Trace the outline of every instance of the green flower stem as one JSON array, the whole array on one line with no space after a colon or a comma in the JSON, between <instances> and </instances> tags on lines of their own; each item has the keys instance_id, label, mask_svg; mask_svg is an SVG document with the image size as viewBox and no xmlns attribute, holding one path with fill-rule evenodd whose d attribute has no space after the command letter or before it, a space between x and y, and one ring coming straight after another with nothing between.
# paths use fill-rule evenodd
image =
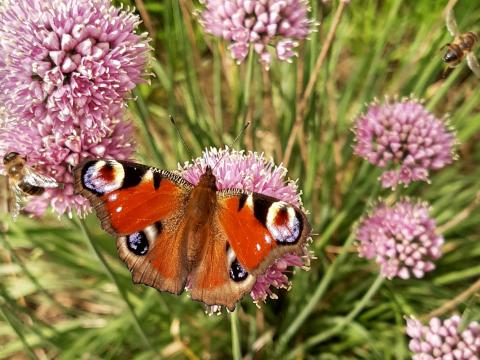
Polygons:
<instances>
[{"instance_id":1,"label":"green flower stem","mask_svg":"<svg viewBox=\"0 0 480 360\"><path fill-rule=\"evenodd\" d=\"M4 309L4 305L0 305L0 314L11 327L19 338L23 345L30 359L38 359L33 350L26 340L25 336L15 322L15 319L10 318L10 316L6 310Z\"/></svg>"},{"instance_id":2,"label":"green flower stem","mask_svg":"<svg viewBox=\"0 0 480 360\"><path fill-rule=\"evenodd\" d=\"M149 117L150 119L150 114L147 106L143 98L138 89L134 89L133 93L136 99L134 102L138 110L138 113L141 124L147 140L152 151L155 157L156 163L157 161L158 166L164 166L163 158L159 149L152 135L152 131L149 129L148 122Z\"/></svg>"},{"instance_id":3,"label":"green flower stem","mask_svg":"<svg viewBox=\"0 0 480 360\"><path fill-rule=\"evenodd\" d=\"M340 321L337 325L330 329L324 332L322 332L310 338L303 344L297 347L290 353L286 357L286 359L291 359L295 358L299 353L328 339L336 335L343 330L345 326L349 325L358 314L364 309L367 304L376 293L383 283L385 279L380 273L363 297L350 312L347 316Z\"/></svg>"},{"instance_id":4,"label":"green flower stem","mask_svg":"<svg viewBox=\"0 0 480 360\"><path fill-rule=\"evenodd\" d=\"M18 300L11 297L6 287L0 284L0 298L3 300L3 304L0 300L0 307L4 307L4 312L8 315L10 312L14 317L14 321L21 322L26 325L27 328L38 336L38 340L34 343L42 342L43 345L47 345L53 348L59 349L58 345L49 340L53 337L59 336L60 334L56 328L52 325L44 322L36 317L33 310L18 304ZM23 314L29 317L27 322L19 318L16 314ZM46 330L49 335L43 334Z\"/></svg>"},{"instance_id":5,"label":"green flower stem","mask_svg":"<svg viewBox=\"0 0 480 360\"><path fill-rule=\"evenodd\" d=\"M67 308L53 298L53 296L42 286L34 275L30 271L26 266L24 262L18 257L12 246L11 246L5 233L0 233L0 242L9 252L14 261L22 270L22 271L28 278L36 287L47 299L49 303L68 313L78 313L77 311ZM25 234L21 234L26 238L27 238Z\"/></svg>"},{"instance_id":6,"label":"green flower stem","mask_svg":"<svg viewBox=\"0 0 480 360\"><path fill-rule=\"evenodd\" d=\"M313 294L306 305L280 338L278 342L277 355L282 353L291 338L298 330L313 311L315 307L323 296L331 282L340 264L344 261L348 253L348 251L355 238L355 233L352 232L345 242L343 247L339 255L330 266Z\"/></svg>"},{"instance_id":7,"label":"green flower stem","mask_svg":"<svg viewBox=\"0 0 480 360\"><path fill-rule=\"evenodd\" d=\"M116 286L120 295L124 301L127 306L128 311L130 315L135 329L142 340L154 353L157 353L156 349L152 345L141 326L139 321L128 298L126 293L120 284L117 278L112 269L102 254L92 238L85 224L83 219L79 219L78 224L82 231L87 242L91 249L95 254L104 267L108 275L112 281Z\"/></svg>"},{"instance_id":8,"label":"green flower stem","mask_svg":"<svg viewBox=\"0 0 480 360\"><path fill-rule=\"evenodd\" d=\"M216 123L217 130L221 136L224 131L223 121L222 102L222 80L221 59L219 51L218 46L214 48L213 56L214 54L213 63L214 70L213 73L214 95L214 115Z\"/></svg>"},{"instance_id":9,"label":"green flower stem","mask_svg":"<svg viewBox=\"0 0 480 360\"><path fill-rule=\"evenodd\" d=\"M244 85L243 89L242 100L240 115L239 120L237 123L236 131L238 134L245 124L247 117L251 90L251 86L253 73L255 54L254 50L252 46L250 46L247 62L247 66Z\"/></svg>"},{"instance_id":10,"label":"green flower stem","mask_svg":"<svg viewBox=\"0 0 480 360\"><path fill-rule=\"evenodd\" d=\"M237 307L230 315L231 330L232 342L232 356L234 360L242 360L240 342L239 330L238 309L238 305Z\"/></svg>"}]
</instances>

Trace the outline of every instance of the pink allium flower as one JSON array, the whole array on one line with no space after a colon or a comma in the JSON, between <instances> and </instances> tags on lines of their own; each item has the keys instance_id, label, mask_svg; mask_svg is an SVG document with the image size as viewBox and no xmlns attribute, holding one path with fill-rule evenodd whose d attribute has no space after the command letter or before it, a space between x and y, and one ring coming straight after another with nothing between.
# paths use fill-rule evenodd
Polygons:
<instances>
[{"instance_id":1,"label":"pink allium flower","mask_svg":"<svg viewBox=\"0 0 480 360\"><path fill-rule=\"evenodd\" d=\"M0 155L14 151L26 156L28 164L35 167L36 171L55 178L58 182L63 184L63 188L46 190L42 196L30 198L25 210L37 216L42 215L50 203L57 214L70 213L75 210L80 216L84 214L90 209L87 200L82 196L74 195L72 169L76 165L84 158L93 157L109 157L117 159L129 159L134 149L132 141L133 133L133 128L130 123L122 120L115 120L108 123L109 131L104 138L91 137L87 130L83 130L77 135L73 134L65 138L53 128L42 123L35 126L28 125L24 123L10 122L4 127L0 129ZM41 129L47 129L44 133Z\"/></svg>"},{"instance_id":2,"label":"pink allium flower","mask_svg":"<svg viewBox=\"0 0 480 360\"><path fill-rule=\"evenodd\" d=\"M441 246L444 240L442 236L436 234L436 222L429 217L429 210L426 203L413 203L408 200L403 200L391 207L380 203L372 212L362 220L356 232L356 236L359 241L358 248L360 256L370 259L374 259L380 265L382 274L387 278L399 277L406 280L411 277L422 278L426 272L432 271L435 267L432 261L438 259L441 255Z\"/></svg>"},{"instance_id":3,"label":"pink allium flower","mask_svg":"<svg viewBox=\"0 0 480 360\"><path fill-rule=\"evenodd\" d=\"M406 319L407 324L406 331L410 338L409 347L413 353L412 360L476 360L480 359L480 323L475 321L470 323L464 331L460 331L461 318L458 316L453 316L444 320L435 317L431 319L428 326L424 326L420 321L411 317Z\"/></svg>"},{"instance_id":4,"label":"pink allium flower","mask_svg":"<svg viewBox=\"0 0 480 360\"><path fill-rule=\"evenodd\" d=\"M82 214L89 209L84 197L74 195L71 169L86 157L111 157L125 160L133 153L131 124L122 120L126 97L136 84L144 81L145 70L149 48L145 35L138 35L134 33L140 21L138 15L112 7L110 0L19 0L4 2L0 7L0 93L0 108L4 109L4 119L0 125L0 153L15 151L26 156L29 164L36 166L36 170L51 176L64 185L63 189L48 190L41 197L33 198L25 209L37 215L43 214L49 203L58 214L75 211Z\"/></svg>"},{"instance_id":5,"label":"pink allium flower","mask_svg":"<svg viewBox=\"0 0 480 360\"><path fill-rule=\"evenodd\" d=\"M119 118L126 97L136 84L143 81L149 48L145 35L138 35L134 33L140 21L138 16L112 6L110 0L17 0L5 2L0 8L0 103L6 107L9 117L35 122L41 121L55 128L57 136L63 135L67 137L87 128L89 133L97 141L112 132L111 119Z\"/></svg>"},{"instance_id":6,"label":"pink allium flower","mask_svg":"<svg viewBox=\"0 0 480 360\"><path fill-rule=\"evenodd\" d=\"M268 70L271 61L270 45L275 51L277 56L280 60L289 61L296 55L294 48L299 45L297 41L306 38L312 29L312 22L308 17L308 2L303 0L204 0L205 8L201 14L201 23L209 33L223 38L231 43L230 48L233 58L240 63L247 57L251 45L255 52L260 55L260 60Z\"/></svg>"},{"instance_id":7,"label":"pink allium flower","mask_svg":"<svg viewBox=\"0 0 480 360\"><path fill-rule=\"evenodd\" d=\"M263 156L253 152L246 152L227 149L218 149L212 148L204 151L202 157L195 159L192 163L186 162L183 166L179 166L179 170L184 178L193 184L197 184L207 166L211 166L217 179L217 186L219 190L233 188L238 188L271 196L282 200L298 207L302 207L299 191L295 182L285 179L287 171L283 166L277 166L271 161L267 161ZM278 288L289 288L290 283L286 275L290 266L308 268L310 255L305 248L304 255L288 254L277 260L267 269L263 275L259 276L250 294L255 302L265 301L267 297L276 298L270 289L271 286Z\"/></svg>"},{"instance_id":8,"label":"pink allium flower","mask_svg":"<svg viewBox=\"0 0 480 360\"><path fill-rule=\"evenodd\" d=\"M438 119L423 106L419 101L412 99L405 99L399 102L392 102L387 99L386 103L382 105L375 102L370 105L366 113L358 118L355 125L355 153L371 163L387 170L381 177L383 187L394 187L398 184L402 183L406 185L413 181L428 181L429 171L442 168L453 161L453 146L456 140L442 120Z\"/></svg>"}]
</instances>

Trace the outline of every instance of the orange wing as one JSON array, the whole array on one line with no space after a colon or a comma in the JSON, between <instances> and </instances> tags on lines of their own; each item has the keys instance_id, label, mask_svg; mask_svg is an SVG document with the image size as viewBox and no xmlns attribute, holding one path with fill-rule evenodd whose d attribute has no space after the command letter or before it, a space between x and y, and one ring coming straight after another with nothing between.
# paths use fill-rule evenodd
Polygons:
<instances>
[{"instance_id":1,"label":"orange wing","mask_svg":"<svg viewBox=\"0 0 480 360\"><path fill-rule=\"evenodd\" d=\"M181 226L186 204L193 185L173 173L130 162L102 159L86 160L74 170L76 192L88 198L95 210L105 230L117 237L117 246L119 254L132 273L134 282L147 284L161 290L178 294L184 290L187 278L187 259L182 251Z\"/></svg>"},{"instance_id":2,"label":"orange wing","mask_svg":"<svg viewBox=\"0 0 480 360\"><path fill-rule=\"evenodd\" d=\"M277 259L287 253L293 253L303 254L303 246L310 234L311 229L304 213L299 209L280 200L257 193L249 194L245 193L240 190L230 190L217 193L217 209L213 223L209 226L210 234L205 234L206 240L206 246L198 264L192 272L190 284L192 299L200 300L209 305L223 305L233 310L237 302L252 289L258 275L262 273Z\"/></svg>"},{"instance_id":3,"label":"orange wing","mask_svg":"<svg viewBox=\"0 0 480 360\"><path fill-rule=\"evenodd\" d=\"M219 192L219 206L218 219L224 231L240 265L247 271L256 275L262 273L275 260L287 253L302 253L304 243L310 235L311 228L305 215L299 208L275 198L256 193L247 194L233 190Z\"/></svg>"},{"instance_id":4,"label":"orange wing","mask_svg":"<svg viewBox=\"0 0 480 360\"><path fill-rule=\"evenodd\" d=\"M131 272L134 283L139 283L148 285L162 291L167 291L175 294L179 294L183 292L186 286L188 273L186 258L181 246L181 232L176 228L177 222L172 219L168 219L149 226L142 230L129 235L123 236L117 238L117 248L120 258L124 261Z\"/></svg>"},{"instance_id":5,"label":"orange wing","mask_svg":"<svg viewBox=\"0 0 480 360\"><path fill-rule=\"evenodd\" d=\"M256 280L256 276L245 272L239 273L238 263L235 259L235 255L228 244L228 240L224 232L216 220L209 224L208 230L204 235L205 246L197 264L190 274L190 290L192 299L201 301L208 305L222 305L233 311L238 301L247 293L251 290Z\"/></svg>"},{"instance_id":6,"label":"orange wing","mask_svg":"<svg viewBox=\"0 0 480 360\"><path fill-rule=\"evenodd\" d=\"M161 170L143 165L129 162L103 159L86 160L74 169L75 185L75 191L87 198L95 209L104 229L113 235L127 235L143 229L159 220L168 218L174 214L178 213L179 209L185 207L192 185L179 176L167 171Z\"/></svg>"},{"instance_id":7,"label":"orange wing","mask_svg":"<svg viewBox=\"0 0 480 360\"><path fill-rule=\"evenodd\" d=\"M116 236L119 255L132 272L134 282L147 284L161 290L178 294L184 290L188 278L192 299L199 300L209 305L223 305L233 310L237 302L253 287L257 277L276 259L289 252L302 253L304 243L310 234L310 226L303 212L296 207L271 197L255 193L247 194L239 190L218 191L215 211L211 220L193 231L186 219L187 202L192 200L192 185L180 177L172 173L129 162L101 159L86 161L74 170L76 191L88 198L95 209L104 229ZM188 242L192 238L195 246L202 244L202 249L190 264L188 258ZM210 183L212 174L206 171L205 177Z\"/></svg>"}]
</instances>

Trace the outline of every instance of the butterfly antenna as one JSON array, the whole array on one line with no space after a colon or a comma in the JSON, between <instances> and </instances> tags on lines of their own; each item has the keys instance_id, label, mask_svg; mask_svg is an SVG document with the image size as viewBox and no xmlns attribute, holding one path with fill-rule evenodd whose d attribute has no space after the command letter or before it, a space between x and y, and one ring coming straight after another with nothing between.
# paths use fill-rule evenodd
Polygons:
<instances>
[{"instance_id":1,"label":"butterfly antenna","mask_svg":"<svg viewBox=\"0 0 480 360\"><path fill-rule=\"evenodd\" d=\"M233 141L231 145L233 148L233 146L239 139L242 134L243 136L243 134L248 127L249 127L250 123L249 121L245 123L245 124L236 137Z\"/></svg>"},{"instance_id":2,"label":"butterfly antenna","mask_svg":"<svg viewBox=\"0 0 480 360\"><path fill-rule=\"evenodd\" d=\"M175 127L177 134L185 148L189 154L190 158L194 159L193 158L193 153L192 151L185 141L174 118L171 114L169 114L169 118L173 126Z\"/></svg>"},{"instance_id":3,"label":"butterfly antenna","mask_svg":"<svg viewBox=\"0 0 480 360\"><path fill-rule=\"evenodd\" d=\"M230 146L233 147L233 146L239 139L243 134L250 124L250 122L246 122L245 124L233 141ZM220 157L212 168L213 169L216 167L226 154L226 152L224 152L221 157Z\"/></svg>"}]
</instances>

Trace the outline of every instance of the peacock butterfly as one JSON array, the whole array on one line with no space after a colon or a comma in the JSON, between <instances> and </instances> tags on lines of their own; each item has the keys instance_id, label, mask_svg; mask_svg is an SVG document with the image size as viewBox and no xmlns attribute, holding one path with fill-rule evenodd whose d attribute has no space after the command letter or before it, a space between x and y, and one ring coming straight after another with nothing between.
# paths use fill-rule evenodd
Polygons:
<instances>
[{"instance_id":1,"label":"peacock butterfly","mask_svg":"<svg viewBox=\"0 0 480 360\"><path fill-rule=\"evenodd\" d=\"M261 274L277 259L288 253L303 254L304 244L310 235L311 227L304 213L297 207L272 197L239 189L218 190L212 168L207 167L196 186L175 173L131 162L106 159L88 159L74 169L75 191L88 199L95 210L104 230L117 237L117 248L121 259L125 262L132 274L134 282L149 285L159 290L179 294L188 286L192 298L208 305L222 305L233 311L237 302L252 289L257 277Z\"/></svg>"}]
</instances>

